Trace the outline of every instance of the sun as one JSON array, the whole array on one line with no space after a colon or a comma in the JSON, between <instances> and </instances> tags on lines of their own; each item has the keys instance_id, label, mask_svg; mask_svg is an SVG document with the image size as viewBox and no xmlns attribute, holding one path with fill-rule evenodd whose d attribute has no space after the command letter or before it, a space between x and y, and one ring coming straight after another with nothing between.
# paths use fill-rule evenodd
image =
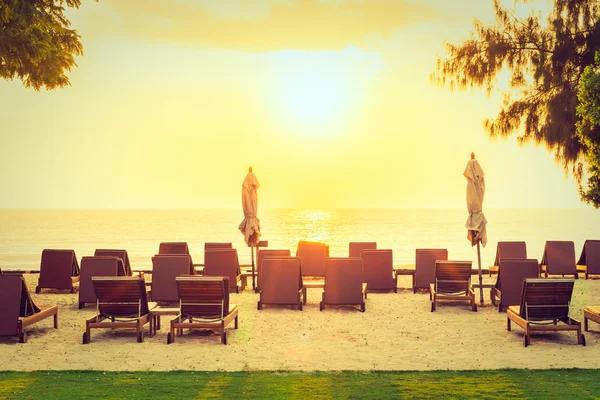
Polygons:
<instances>
[{"instance_id":1,"label":"sun","mask_svg":"<svg viewBox=\"0 0 600 400\"><path fill-rule=\"evenodd\" d=\"M317 124L330 122L342 116L347 99L347 94L343 84L337 77L330 73L315 71L301 71L289 77L281 89L282 105L287 115L297 122Z\"/></svg>"}]
</instances>

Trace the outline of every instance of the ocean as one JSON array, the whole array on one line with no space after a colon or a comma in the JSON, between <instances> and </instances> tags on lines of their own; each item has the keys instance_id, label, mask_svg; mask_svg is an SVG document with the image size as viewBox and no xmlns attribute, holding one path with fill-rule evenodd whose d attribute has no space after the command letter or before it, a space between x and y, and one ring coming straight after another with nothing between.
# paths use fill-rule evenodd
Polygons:
<instances>
[{"instance_id":1,"label":"ocean","mask_svg":"<svg viewBox=\"0 0 600 400\"><path fill-rule=\"evenodd\" d=\"M237 227L243 218L242 209L128 209L124 210L106 209L93 210L79 209L27 209L0 209L0 268L8 270L39 270L42 249L73 249L78 257L93 255L95 248L115 248L127 250L134 270L151 270L151 256L158 252L159 243L165 241L187 241L194 263L202 263L204 242L232 242L238 253L240 264L250 264L251 256ZM477 251L466 238L465 223L468 215L466 209L349 209L327 210L289 209L258 209L261 222L262 240L267 240L269 249L289 249L294 253L299 240L321 241L330 245L330 256L347 256L349 241L376 241L379 249L393 249L394 265L414 264L416 248L448 248L450 260L470 260L477 266ZM579 209L494 209L484 210L487 219L488 244L481 252L482 267L493 265L497 241L523 240L527 243L528 257L541 260L545 240L565 240L574 241L578 258L585 239L600 239L600 211L583 208Z\"/></svg>"}]
</instances>

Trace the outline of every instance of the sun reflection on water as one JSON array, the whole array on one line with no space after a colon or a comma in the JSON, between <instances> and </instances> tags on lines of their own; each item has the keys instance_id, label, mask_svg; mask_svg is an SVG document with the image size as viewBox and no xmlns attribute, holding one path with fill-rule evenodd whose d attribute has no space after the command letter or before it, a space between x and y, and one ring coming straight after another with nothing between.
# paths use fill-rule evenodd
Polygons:
<instances>
[{"instance_id":1,"label":"sun reflection on water","mask_svg":"<svg viewBox=\"0 0 600 400\"><path fill-rule=\"evenodd\" d=\"M328 211L306 209L304 210L298 210L294 216L294 219L298 228L295 234L297 240L317 241L326 243L332 238L332 230L335 229L337 217L337 213Z\"/></svg>"}]
</instances>

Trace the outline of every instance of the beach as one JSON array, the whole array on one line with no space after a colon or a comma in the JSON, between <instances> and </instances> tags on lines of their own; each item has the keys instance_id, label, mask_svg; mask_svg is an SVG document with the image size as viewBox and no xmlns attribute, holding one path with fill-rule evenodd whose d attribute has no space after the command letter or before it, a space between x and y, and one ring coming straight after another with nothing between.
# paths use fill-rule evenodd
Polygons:
<instances>
[{"instance_id":1,"label":"beach","mask_svg":"<svg viewBox=\"0 0 600 400\"><path fill-rule=\"evenodd\" d=\"M38 305L59 304L59 329L53 329L51 317L28 328L28 342L20 345L15 337L0 337L0 360L3 369L20 371L51 370L163 371L168 370L237 371L273 370L306 371L375 370L460 370L514 368L538 369L561 368L600 368L600 325L590 322L591 332L585 332L587 347L577 345L575 332L534 334L529 347L523 347L523 330L514 324L511 332L506 331L506 312L499 313L490 303L489 290L485 290L485 305L472 313L467 302L440 303L436 312L430 312L429 295L425 292L413 294L409 277L400 277L398 293L369 293L364 314L352 308L328 308L320 312L321 289L309 289L307 302L302 311L272 307L257 311L258 294L248 289L239 294L232 293L230 301L239 307L239 329L228 328L228 345L222 345L217 334L207 335L199 331L185 331L175 344L166 345L169 317L162 317L161 330L154 336L149 335L148 324L144 328L144 343L137 343L134 330L93 329L91 343L82 345L82 335L85 330L85 320L95 314L95 306L78 309L77 295L45 290L38 294L34 293L39 274L24 274L32 298ZM600 300L600 280L577 279L571 305L571 316L583 322L583 310ZM496 278L485 278L490 283Z\"/></svg>"}]
</instances>

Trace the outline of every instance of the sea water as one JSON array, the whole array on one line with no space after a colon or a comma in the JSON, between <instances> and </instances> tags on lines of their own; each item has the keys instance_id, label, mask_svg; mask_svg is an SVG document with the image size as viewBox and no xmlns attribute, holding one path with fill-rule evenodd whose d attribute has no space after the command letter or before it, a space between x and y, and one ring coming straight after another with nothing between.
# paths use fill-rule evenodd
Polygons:
<instances>
[{"instance_id":1,"label":"sea water","mask_svg":"<svg viewBox=\"0 0 600 400\"><path fill-rule=\"evenodd\" d=\"M242 209L130 209L124 210L106 209L96 210L74 209L27 210L5 209L0 211L0 269L38 270L42 249L73 249L78 257L93 255L95 248L124 249L128 251L133 269L151 270L151 256L158 252L159 243L165 241L187 241L194 263L203 263L204 242L231 242L236 249L241 264L251 264L251 254L238 227L243 218ZM290 249L294 255L299 240L321 241L330 245L330 256L347 256L349 241L376 241L379 249L393 249L394 265L414 264L415 250L419 248L447 248L451 260L471 260L477 266L477 251L466 238L467 211L462 209L349 209L327 210L291 209L259 209L261 224L262 240L267 240L269 249ZM585 239L600 239L600 211L589 208L575 209L493 209L483 210L487 219L488 243L481 250L482 267L493 265L497 241L517 240L527 242L528 257L541 260L546 240L566 240L574 242L578 258Z\"/></svg>"}]
</instances>

